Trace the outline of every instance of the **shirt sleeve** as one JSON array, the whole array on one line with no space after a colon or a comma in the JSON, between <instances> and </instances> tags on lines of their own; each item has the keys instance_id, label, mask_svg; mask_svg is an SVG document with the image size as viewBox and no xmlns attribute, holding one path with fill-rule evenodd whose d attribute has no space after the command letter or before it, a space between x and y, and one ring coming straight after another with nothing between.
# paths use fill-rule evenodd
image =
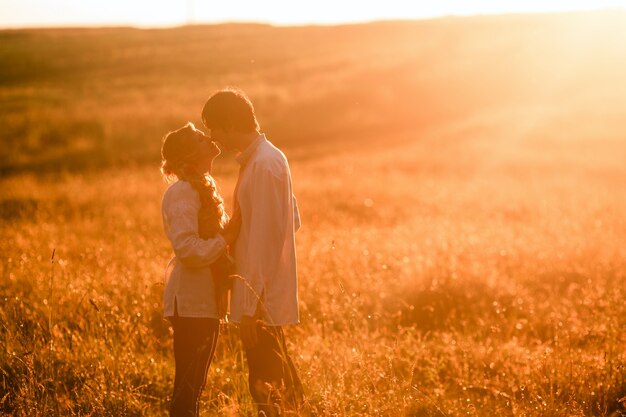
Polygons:
<instances>
[{"instance_id":1,"label":"shirt sleeve","mask_svg":"<svg viewBox=\"0 0 626 417\"><path fill-rule=\"evenodd\" d=\"M301 225L301 219L297 202L295 195L291 195L293 196L293 205L294 225L294 232L296 232L300 229Z\"/></svg>"},{"instance_id":2,"label":"shirt sleeve","mask_svg":"<svg viewBox=\"0 0 626 417\"><path fill-rule=\"evenodd\" d=\"M227 243L219 233L215 238L207 239L200 239L198 231L198 208L187 202L181 201L175 203L169 207L164 207L164 215L166 219L166 233L171 243L177 259L184 265L188 267L200 267L207 266L215 262L224 251Z\"/></svg>"},{"instance_id":3,"label":"shirt sleeve","mask_svg":"<svg viewBox=\"0 0 626 417\"><path fill-rule=\"evenodd\" d=\"M287 178L282 178L276 175L269 170L259 170L254 176L254 182L250 188L251 192L251 210L249 234L249 243L254 250L254 255L249 258L247 281L254 292L245 290L243 300L243 315L254 316L259 300L263 295L266 282L276 276L281 259L287 231L287 227L292 227L293 217L293 201Z\"/></svg>"}]
</instances>

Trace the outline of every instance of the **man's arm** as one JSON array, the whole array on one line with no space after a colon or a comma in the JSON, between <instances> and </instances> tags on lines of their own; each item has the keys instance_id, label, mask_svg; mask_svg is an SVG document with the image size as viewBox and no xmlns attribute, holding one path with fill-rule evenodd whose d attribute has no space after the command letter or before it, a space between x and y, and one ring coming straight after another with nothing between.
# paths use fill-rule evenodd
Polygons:
<instances>
[{"instance_id":1,"label":"man's arm","mask_svg":"<svg viewBox=\"0 0 626 417\"><path fill-rule=\"evenodd\" d=\"M263 169L256 173L251 193L252 211L249 231L250 257L248 265L249 276L245 277L251 288L244 289L243 306L243 313L240 324L240 335L244 346L248 349L253 348L258 341L256 322L264 308L261 300L265 286L268 280L275 276L281 257L289 222L289 215L294 201L289 191L287 178L277 176L269 170Z\"/></svg>"},{"instance_id":2,"label":"man's arm","mask_svg":"<svg viewBox=\"0 0 626 417\"><path fill-rule=\"evenodd\" d=\"M244 290L243 309L243 314L251 317L255 315L267 281L276 275L283 249L292 202L288 189L287 179L281 178L268 169L262 168L254 172L254 180L251 186L251 217L249 231L250 256L248 260L248 276L244 277L248 282L252 290L248 289Z\"/></svg>"}]
</instances>

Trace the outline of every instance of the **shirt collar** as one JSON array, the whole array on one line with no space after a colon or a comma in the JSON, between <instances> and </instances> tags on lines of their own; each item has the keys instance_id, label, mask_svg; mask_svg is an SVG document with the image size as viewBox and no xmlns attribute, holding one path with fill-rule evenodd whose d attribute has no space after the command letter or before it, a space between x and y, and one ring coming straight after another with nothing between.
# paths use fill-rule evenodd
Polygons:
<instances>
[{"instance_id":1,"label":"shirt collar","mask_svg":"<svg viewBox=\"0 0 626 417\"><path fill-rule=\"evenodd\" d=\"M249 161L255 151L262 142L266 141L265 135L261 133L261 134L248 145L245 150L239 153L236 157L236 159L242 167L246 165Z\"/></svg>"}]
</instances>

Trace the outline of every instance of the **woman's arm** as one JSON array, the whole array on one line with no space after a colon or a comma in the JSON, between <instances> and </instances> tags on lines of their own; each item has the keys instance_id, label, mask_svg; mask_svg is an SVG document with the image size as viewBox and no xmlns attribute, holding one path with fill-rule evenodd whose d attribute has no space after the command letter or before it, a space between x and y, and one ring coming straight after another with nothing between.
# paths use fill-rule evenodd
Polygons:
<instances>
[{"instance_id":1,"label":"woman's arm","mask_svg":"<svg viewBox=\"0 0 626 417\"><path fill-rule=\"evenodd\" d=\"M200 239L198 231L198 208L186 201L180 201L173 204L169 207L164 207L164 214L166 222L166 233L171 243L177 259L184 265L188 267L200 267L207 266L214 262L224 253L226 246L226 240L220 235L207 239Z\"/></svg>"}]
</instances>

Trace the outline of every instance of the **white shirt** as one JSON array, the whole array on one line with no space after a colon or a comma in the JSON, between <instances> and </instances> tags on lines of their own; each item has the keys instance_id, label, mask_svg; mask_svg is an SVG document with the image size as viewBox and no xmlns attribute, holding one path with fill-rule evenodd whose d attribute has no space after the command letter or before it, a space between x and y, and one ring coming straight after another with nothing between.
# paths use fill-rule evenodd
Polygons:
<instances>
[{"instance_id":1,"label":"white shirt","mask_svg":"<svg viewBox=\"0 0 626 417\"><path fill-rule=\"evenodd\" d=\"M299 323L295 238L295 232L300 226L300 219L296 201L292 191L291 176L287 160L284 154L267 140L264 135L259 135L237 159L242 166L236 197L240 207L242 220L240 232L236 242L234 255L238 274L246 281L236 278L233 288L231 308L233 322L240 322L242 315L254 316L260 298L262 302L262 320L268 325L283 325Z\"/></svg>"},{"instance_id":2,"label":"white shirt","mask_svg":"<svg viewBox=\"0 0 626 417\"><path fill-rule=\"evenodd\" d=\"M225 251L226 243L221 235L208 239L200 239L198 231L198 213L201 204L198 193L188 182L178 181L170 186L165 192L162 202L162 214L165 233L170 241L175 254L166 269L165 275L164 306L164 316L169 317L174 316L175 308L179 316L186 317L199 317L218 318L213 281L209 266Z\"/></svg>"}]
</instances>

